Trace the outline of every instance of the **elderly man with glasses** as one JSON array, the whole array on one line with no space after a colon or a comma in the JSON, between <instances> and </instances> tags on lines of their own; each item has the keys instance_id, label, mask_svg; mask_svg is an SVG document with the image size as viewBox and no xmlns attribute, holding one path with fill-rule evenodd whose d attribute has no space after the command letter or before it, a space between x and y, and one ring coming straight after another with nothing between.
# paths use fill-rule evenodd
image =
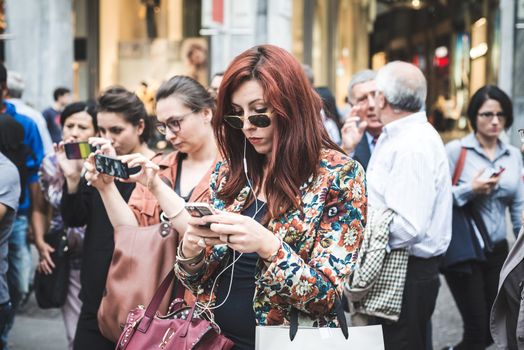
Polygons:
<instances>
[{"instance_id":1,"label":"elderly man with glasses","mask_svg":"<svg viewBox=\"0 0 524 350\"><path fill-rule=\"evenodd\" d=\"M348 101L351 106L351 110L347 118L341 131L343 149L356 160L366 169L371 155L374 150L377 141L382 131L382 124L375 112L374 94L376 89L374 80L377 74L374 71L366 69L358 72L353 76L348 88Z\"/></svg>"}]
</instances>

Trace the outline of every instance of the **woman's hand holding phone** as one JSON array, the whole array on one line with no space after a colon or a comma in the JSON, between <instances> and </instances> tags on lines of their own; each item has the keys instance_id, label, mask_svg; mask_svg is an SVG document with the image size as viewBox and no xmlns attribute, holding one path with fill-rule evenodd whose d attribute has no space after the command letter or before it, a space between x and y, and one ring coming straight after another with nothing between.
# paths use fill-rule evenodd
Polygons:
<instances>
[{"instance_id":1,"label":"woman's hand holding phone","mask_svg":"<svg viewBox=\"0 0 524 350\"><path fill-rule=\"evenodd\" d=\"M132 168L139 169L134 173L129 175L129 178L122 182L133 182L140 183L151 191L154 191L155 187L159 186L162 181L158 175L160 169L158 165L146 157L139 153L135 153L118 157L128 168Z\"/></svg>"},{"instance_id":2,"label":"woman's hand holding phone","mask_svg":"<svg viewBox=\"0 0 524 350\"><path fill-rule=\"evenodd\" d=\"M74 142L74 140L66 140L54 145L54 151L58 161L58 164L66 178L76 178L78 181L80 178L83 166L84 160L80 159L68 159L65 150L65 144L67 143Z\"/></svg>"},{"instance_id":3,"label":"woman's hand holding phone","mask_svg":"<svg viewBox=\"0 0 524 350\"><path fill-rule=\"evenodd\" d=\"M97 149L97 154L102 154L107 156L116 157L117 155L116 151L112 145L111 141L107 139L99 137L90 137L88 141L91 146Z\"/></svg>"},{"instance_id":4,"label":"woman's hand holding phone","mask_svg":"<svg viewBox=\"0 0 524 350\"><path fill-rule=\"evenodd\" d=\"M266 259L278 250L280 246L280 240L271 232L253 218L239 214L226 212L220 212L215 214L196 219L197 221L190 221L200 225L208 223L211 224L209 229L201 229L200 233L205 239L205 244L209 246L221 244L226 244L234 250L244 253L257 253L261 258ZM202 246L202 240L199 245Z\"/></svg>"},{"instance_id":5,"label":"woman's hand holding phone","mask_svg":"<svg viewBox=\"0 0 524 350\"><path fill-rule=\"evenodd\" d=\"M84 176L87 181L88 185L90 185L98 189L99 191L104 189L108 186L114 181L114 177L103 173L98 172L96 168L95 157L95 153L91 153L86 160L84 164L86 171Z\"/></svg>"},{"instance_id":6,"label":"woman's hand holding phone","mask_svg":"<svg viewBox=\"0 0 524 350\"><path fill-rule=\"evenodd\" d=\"M500 176L495 173L496 176L492 176L494 172L485 168L481 168L474 177L471 183L472 189L476 194L481 195L489 195L497 186L500 179Z\"/></svg>"}]
</instances>

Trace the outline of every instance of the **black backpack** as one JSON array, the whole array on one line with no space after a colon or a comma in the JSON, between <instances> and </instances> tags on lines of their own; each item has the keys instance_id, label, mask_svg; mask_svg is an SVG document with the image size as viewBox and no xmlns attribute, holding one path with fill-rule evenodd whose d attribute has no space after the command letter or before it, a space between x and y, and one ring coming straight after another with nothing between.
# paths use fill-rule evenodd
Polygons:
<instances>
[{"instance_id":1,"label":"black backpack","mask_svg":"<svg viewBox=\"0 0 524 350\"><path fill-rule=\"evenodd\" d=\"M26 165L27 156L34 156L34 154L24 143L24 138L25 134L23 126L14 119L10 115L2 113L0 116L0 152L6 156L17 168L19 173L21 188L20 203L22 203L25 199L26 194L24 190L25 186L23 185L27 182L28 174L28 169Z\"/></svg>"}]
</instances>

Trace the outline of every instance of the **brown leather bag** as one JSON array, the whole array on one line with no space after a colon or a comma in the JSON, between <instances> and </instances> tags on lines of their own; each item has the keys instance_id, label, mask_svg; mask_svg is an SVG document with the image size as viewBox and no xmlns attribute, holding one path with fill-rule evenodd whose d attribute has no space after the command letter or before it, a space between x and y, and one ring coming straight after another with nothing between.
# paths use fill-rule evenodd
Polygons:
<instances>
[{"instance_id":1,"label":"brown leather bag","mask_svg":"<svg viewBox=\"0 0 524 350\"><path fill-rule=\"evenodd\" d=\"M114 342L118 340L126 323L128 313L138 305L147 305L154 295L156 290L168 272L172 269L176 259L176 249L178 241L178 233L171 228L170 223L164 222L155 225L143 227L129 226L119 226L114 229L115 247L106 282L104 294L97 315L99 328L103 336ZM159 305L159 311L165 313L168 307L172 288L170 287Z\"/></svg>"}]
</instances>

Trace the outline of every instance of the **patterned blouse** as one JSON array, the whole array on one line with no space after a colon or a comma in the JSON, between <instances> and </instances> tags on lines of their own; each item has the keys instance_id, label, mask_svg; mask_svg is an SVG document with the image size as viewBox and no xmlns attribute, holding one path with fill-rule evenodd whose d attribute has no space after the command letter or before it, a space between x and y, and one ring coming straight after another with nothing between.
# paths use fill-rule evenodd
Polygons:
<instances>
[{"instance_id":1,"label":"patterned blouse","mask_svg":"<svg viewBox=\"0 0 524 350\"><path fill-rule=\"evenodd\" d=\"M65 178L59 166L57 158L55 154L49 154L43 160L39 172L39 183L45 199L52 206L52 215L49 230L50 232L67 229L71 268L76 269L80 269L81 263L81 258L82 246L84 237L85 227L65 228L60 212L60 204Z\"/></svg>"},{"instance_id":2,"label":"patterned blouse","mask_svg":"<svg viewBox=\"0 0 524 350\"><path fill-rule=\"evenodd\" d=\"M253 304L257 325L289 325L291 307L299 310L299 325L304 326L337 326L337 321L333 306L336 294L342 295L343 284L354 270L365 224L367 208L367 197L364 170L359 163L334 150L322 150L318 174L315 178L311 177L300 187L302 207L298 209L291 209L279 217L271 219L267 227L283 241L274 261L268 267L259 259L255 276L256 286ZM215 278L229 258L230 250L226 245L218 245L206 251L205 264L202 270L192 275L188 274L177 264L175 270L179 278L196 295L198 302L209 303L213 307L216 296L210 294ZM243 209L250 190L248 186L244 187L232 204L227 206L217 195L227 181L227 165L219 161L211 178L210 186L211 204L217 209L238 213Z\"/></svg>"}]
</instances>

